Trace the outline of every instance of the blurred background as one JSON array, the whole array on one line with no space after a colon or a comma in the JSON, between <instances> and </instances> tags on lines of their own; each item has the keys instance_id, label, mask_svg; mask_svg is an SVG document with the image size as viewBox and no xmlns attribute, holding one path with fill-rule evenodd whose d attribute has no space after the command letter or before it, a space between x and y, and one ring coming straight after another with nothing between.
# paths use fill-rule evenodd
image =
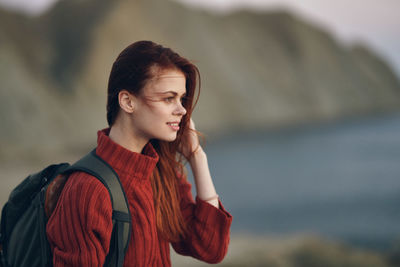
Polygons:
<instances>
[{"instance_id":1,"label":"blurred background","mask_svg":"<svg viewBox=\"0 0 400 267\"><path fill-rule=\"evenodd\" d=\"M143 0L139 1L107 0L0 0L0 156L1 178L0 205L5 203L12 188L29 174L53 162L74 161L96 144L96 130L106 127L105 112L107 80L112 63L120 51L135 40L149 39L172 48L195 63L199 67L202 77L202 91L194 117L197 128L207 136L206 149L216 188L226 208L234 216L230 249L225 261L218 266L273 266L281 267L304 266L400 266L400 35L399 2L394 0L373 1L369 0L332 1L324 0L218 0ZM208 266L193 259L172 254L173 266Z\"/></svg>"}]
</instances>

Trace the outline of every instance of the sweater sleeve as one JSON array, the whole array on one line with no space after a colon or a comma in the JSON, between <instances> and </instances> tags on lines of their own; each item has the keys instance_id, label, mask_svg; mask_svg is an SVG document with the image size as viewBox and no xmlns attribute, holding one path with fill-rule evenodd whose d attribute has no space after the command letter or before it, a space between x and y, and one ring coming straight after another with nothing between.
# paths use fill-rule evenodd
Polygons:
<instances>
[{"instance_id":1,"label":"sweater sleeve","mask_svg":"<svg viewBox=\"0 0 400 267\"><path fill-rule=\"evenodd\" d=\"M108 253L112 230L112 208L109 193L103 184L95 178L85 173L78 172L72 175L66 183L56 207L48 222L46 229L48 238L53 254L53 263L54 267L68 266L69 267L77 266L93 267L102 266Z\"/></svg>"},{"instance_id":2,"label":"sweater sleeve","mask_svg":"<svg viewBox=\"0 0 400 267\"><path fill-rule=\"evenodd\" d=\"M190 256L209 263L217 263L223 260L227 252L230 238L230 226L232 222L232 215L226 211L219 199L219 208L217 208L207 202L196 197L196 203L193 199L191 192L191 184L187 182L185 178L180 178L180 189L179 189L181 198L180 203L182 213L188 225L188 235L182 240L180 242L172 243L172 246L176 252L182 255Z\"/></svg>"}]
</instances>

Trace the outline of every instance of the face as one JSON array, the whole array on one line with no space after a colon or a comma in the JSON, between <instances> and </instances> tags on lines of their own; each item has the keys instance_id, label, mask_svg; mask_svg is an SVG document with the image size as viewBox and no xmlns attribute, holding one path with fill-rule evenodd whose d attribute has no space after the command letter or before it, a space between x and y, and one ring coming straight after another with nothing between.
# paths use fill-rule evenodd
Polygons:
<instances>
[{"instance_id":1,"label":"face","mask_svg":"<svg viewBox=\"0 0 400 267\"><path fill-rule=\"evenodd\" d=\"M186 110L182 105L182 100L185 96L186 92L186 80L184 74L178 70L162 70L149 81L147 83L139 95L135 97L134 108L132 115L132 123L137 137L147 140L153 139L157 139L170 142L176 139L182 117L186 114Z\"/></svg>"}]
</instances>

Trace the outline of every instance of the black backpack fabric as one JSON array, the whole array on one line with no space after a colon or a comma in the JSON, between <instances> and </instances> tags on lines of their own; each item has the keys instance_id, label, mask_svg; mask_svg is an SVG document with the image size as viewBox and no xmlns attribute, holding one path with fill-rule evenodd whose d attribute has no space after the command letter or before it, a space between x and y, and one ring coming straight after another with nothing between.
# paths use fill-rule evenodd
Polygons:
<instances>
[{"instance_id":1,"label":"black backpack fabric","mask_svg":"<svg viewBox=\"0 0 400 267\"><path fill-rule=\"evenodd\" d=\"M64 174L68 176L73 172L80 171L86 172L100 180L109 191L113 210L112 218L113 220L113 229L109 253L106 258L104 266L113 266L122 267L131 232L131 218L127 200L117 174L106 162L96 155L94 150L72 165L65 163L50 165L40 172L30 175L14 189L11 193L7 203L3 207L1 216L0 237L0 258L1 256L0 266L5 267L47 267L52 266L52 255L46 235L46 231L47 217L45 213L45 205L46 191L50 183L60 174Z\"/></svg>"}]
</instances>

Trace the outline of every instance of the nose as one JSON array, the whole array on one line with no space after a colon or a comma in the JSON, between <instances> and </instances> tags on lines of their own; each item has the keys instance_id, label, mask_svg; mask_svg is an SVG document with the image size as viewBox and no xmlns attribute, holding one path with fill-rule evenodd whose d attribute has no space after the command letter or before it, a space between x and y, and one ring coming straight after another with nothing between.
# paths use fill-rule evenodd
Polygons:
<instances>
[{"instance_id":1,"label":"nose","mask_svg":"<svg viewBox=\"0 0 400 267\"><path fill-rule=\"evenodd\" d=\"M174 112L175 115L181 115L181 116L185 115L187 111L186 110L183 106L182 103L179 102L176 107L175 111Z\"/></svg>"}]
</instances>

